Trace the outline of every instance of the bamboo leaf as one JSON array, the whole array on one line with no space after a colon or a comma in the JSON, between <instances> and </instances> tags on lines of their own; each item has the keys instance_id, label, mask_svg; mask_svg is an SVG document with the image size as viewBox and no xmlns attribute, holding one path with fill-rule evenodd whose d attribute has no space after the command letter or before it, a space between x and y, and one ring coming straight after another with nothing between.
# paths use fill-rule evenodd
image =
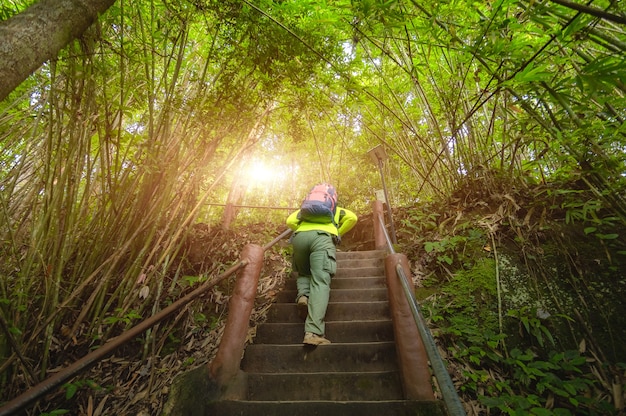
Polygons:
<instances>
[{"instance_id":1,"label":"bamboo leaf","mask_svg":"<svg viewBox=\"0 0 626 416\"><path fill-rule=\"evenodd\" d=\"M526 66L523 70L517 73L513 79L516 84L537 82L550 80L553 75L547 70L545 65L535 67L534 63L531 62L530 64Z\"/></svg>"}]
</instances>

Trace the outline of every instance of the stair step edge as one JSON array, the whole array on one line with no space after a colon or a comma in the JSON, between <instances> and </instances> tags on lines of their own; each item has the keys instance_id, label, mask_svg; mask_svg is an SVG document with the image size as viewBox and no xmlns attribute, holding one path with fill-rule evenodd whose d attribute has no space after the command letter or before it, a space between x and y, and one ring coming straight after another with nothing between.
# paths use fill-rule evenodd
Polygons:
<instances>
[{"instance_id":1,"label":"stair step edge","mask_svg":"<svg viewBox=\"0 0 626 416\"><path fill-rule=\"evenodd\" d=\"M209 405L209 409L222 410L222 414L233 414L248 416L263 414L265 416L281 416L297 414L301 416L379 416L383 414L387 416L447 416L443 401L386 400L374 401L373 400L341 401L316 400L312 401L298 400L263 401L255 400L229 400L216 402ZM213 411L205 414L217 414Z\"/></svg>"}]
</instances>

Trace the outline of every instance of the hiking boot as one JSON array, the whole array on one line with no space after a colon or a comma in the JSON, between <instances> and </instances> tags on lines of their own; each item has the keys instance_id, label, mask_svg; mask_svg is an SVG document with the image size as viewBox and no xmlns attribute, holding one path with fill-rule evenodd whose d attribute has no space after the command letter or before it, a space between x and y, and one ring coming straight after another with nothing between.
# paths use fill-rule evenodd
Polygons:
<instances>
[{"instance_id":1,"label":"hiking boot","mask_svg":"<svg viewBox=\"0 0 626 416\"><path fill-rule=\"evenodd\" d=\"M303 344L312 345L326 345L331 343L330 341L323 336L315 334L310 332L306 332L304 337Z\"/></svg>"},{"instance_id":2,"label":"hiking boot","mask_svg":"<svg viewBox=\"0 0 626 416\"><path fill-rule=\"evenodd\" d=\"M308 312L308 297L304 295L303 295L299 297L297 301L297 305L298 313L301 319L305 320L307 318Z\"/></svg>"}]
</instances>

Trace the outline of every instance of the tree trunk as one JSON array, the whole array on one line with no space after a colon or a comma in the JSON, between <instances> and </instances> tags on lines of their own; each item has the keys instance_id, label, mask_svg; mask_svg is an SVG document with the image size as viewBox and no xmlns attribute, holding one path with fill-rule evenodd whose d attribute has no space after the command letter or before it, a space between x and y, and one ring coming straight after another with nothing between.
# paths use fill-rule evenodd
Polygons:
<instances>
[{"instance_id":1,"label":"tree trunk","mask_svg":"<svg viewBox=\"0 0 626 416\"><path fill-rule=\"evenodd\" d=\"M222 220L222 229L226 230L230 229L231 224L235 220L239 210L235 205L239 205L242 202L248 187L248 184L242 179L240 174L237 174L231 186L227 200ZM238 173L246 166L247 157L245 155L239 165Z\"/></svg>"},{"instance_id":2,"label":"tree trunk","mask_svg":"<svg viewBox=\"0 0 626 416\"><path fill-rule=\"evenodd\" d=\"M45 62L57 56L59 52L70 42L81 35L89 26L97 20L99 14L105 12L116 0L41 0L24 11L0 23L0 101L4 100L8 95L13 90Z\"/></svg>"}]
</instances>

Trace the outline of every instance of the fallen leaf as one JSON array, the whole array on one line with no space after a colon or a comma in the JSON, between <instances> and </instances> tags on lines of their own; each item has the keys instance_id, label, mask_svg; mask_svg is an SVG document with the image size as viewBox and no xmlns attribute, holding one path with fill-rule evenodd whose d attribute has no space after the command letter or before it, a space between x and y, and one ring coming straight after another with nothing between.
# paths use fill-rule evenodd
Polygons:
<instances>
[{"instance_id":1,"label":"fallen leaf","mask_svg":"<svg viewBox=\"0 0 626 416\"><path fill-rule=\"evenodd\" d=\"M150 290L149 286L143 286L140 290L139 294L139 298L141 299L145 299L148 297Z\"/></svg>"}]
</instances>

